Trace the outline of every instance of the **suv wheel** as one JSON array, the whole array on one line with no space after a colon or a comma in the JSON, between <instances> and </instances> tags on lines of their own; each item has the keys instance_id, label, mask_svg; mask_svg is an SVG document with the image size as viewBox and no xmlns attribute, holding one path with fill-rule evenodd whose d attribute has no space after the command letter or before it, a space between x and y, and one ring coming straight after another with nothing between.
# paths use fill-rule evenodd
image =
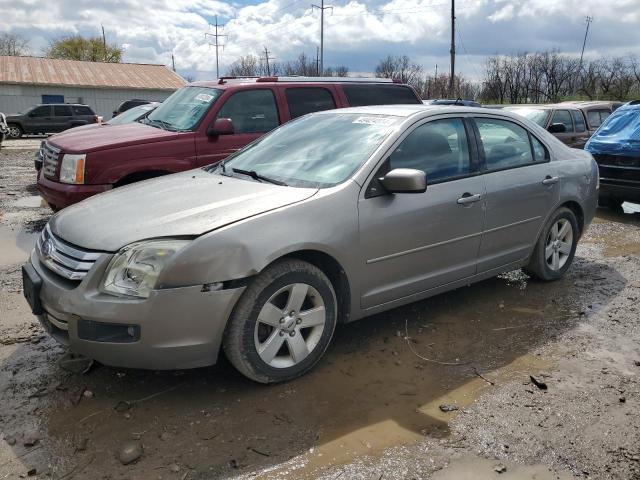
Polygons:
<instances>
[{"instance_id":1,"label":"suv wheel","mask_svg":"<svg viewBox=\"0 0 640 480\"><path fill-rule=\"evenodd\" d=\"M528 265L525 267L525 271L539 280L548 281L557 280L563 276L571 264L576 250L579 233L578 225L575 215L570 209L563 207L555 211L546 224L535 246L534 251Z\"/></svg>"},{"instance_id":2,"label":"suv wheel","mask_svg":"<svg viewBox=\"0 0 640 480\"><path fill-rule=\"evenodd\" d=\"M23 131L21 127L19 125L13 124L9 124L8 127L8 134L9 138L11 138L15 139L19 138L23 135Z\"/></svg>"},{"instance_id":3,"label":"suv wheel","mask_svg":"<svg viewBox=\"0 0 640 480\"><path fill-rule=\"evenodd\" d=\"M290 380L307 372L319 361L329 344L336 324L337 312L336 296L331 282L321 270L305 261L286 259L269 266L253 280L241 297L229 321L223 344L225 354L234 366L245 376L259 383L274 383Z\"/></svg>"}]
</instances>

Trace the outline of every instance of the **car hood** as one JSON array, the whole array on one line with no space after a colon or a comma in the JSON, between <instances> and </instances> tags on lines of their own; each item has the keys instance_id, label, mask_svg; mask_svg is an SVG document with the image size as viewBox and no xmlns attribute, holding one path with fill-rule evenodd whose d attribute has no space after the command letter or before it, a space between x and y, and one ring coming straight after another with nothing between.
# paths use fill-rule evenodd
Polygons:
<instances>
[{"instance_id":1,"label":"car hood","mask_svg":"<svg viewBox=\"0 0 640 480\"><path fill-rule=\"evenodd\" d=\"M76 153L88 153L94 151L131 145L171 140L188 133L171 132L139 123L113 125L108 128L80 129L76 128L57 134L50 139L49 143L65 152Z\"/></svg>"},{"instance_id":2,"label":"car hood","mask_svg":"<svg viewBox=\"0 0 640 480\"><path fill-rule=\"evenodd\" d=\"M149 180L116 189L90 198L67 208L55 215L49 223L54 233L67 242L86 249L114 252L126 245L141 240L163 237L198 236L205 233L259 214L304 200L314 195L318 189L286 187L210 173L199 169Z\"/></svg>"}]
</instances>

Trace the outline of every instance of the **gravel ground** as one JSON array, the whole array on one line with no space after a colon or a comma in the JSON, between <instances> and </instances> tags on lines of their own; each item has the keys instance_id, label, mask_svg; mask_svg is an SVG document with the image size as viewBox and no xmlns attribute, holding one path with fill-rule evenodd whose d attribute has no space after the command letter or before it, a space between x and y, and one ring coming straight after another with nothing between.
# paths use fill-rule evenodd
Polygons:
<instances>
[{"instance_id":1,"label":"gravel ground","mask_svg":"<svg viewBox=\"0 0 640 480\"><path fill-rule=\"evenodd\" d=\"M0 152L0 333L0 478L63 478L208 479L212 478L429 479L640 479L640 318L637 307L640 296L640 214L602 210L580 244L574 264L565 278L552 284L535 283L518 271L339 328L325 360L311 374L288 384L265 387L250 383L238 375L224 359L212 368L173 372L154 372L114 369L94 364L84 375L68 369L85 365L70 360L65 351L43 333L21 296L20 266L51 213L36 196L32 149L6 148ZM125 446L140 459L124 466L120 457Z\"/></svg>"}]
</instances>

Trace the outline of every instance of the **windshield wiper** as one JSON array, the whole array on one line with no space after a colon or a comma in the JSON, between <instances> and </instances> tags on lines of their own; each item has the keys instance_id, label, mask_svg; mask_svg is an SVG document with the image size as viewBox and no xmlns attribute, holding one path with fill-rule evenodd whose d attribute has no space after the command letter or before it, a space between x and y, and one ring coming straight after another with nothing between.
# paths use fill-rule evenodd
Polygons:
<instances>
[{"instance_id":1,"label":"windshield wiper","mask_svg":"<svg viewBox=\"0 0 640 480\"><path fill-rule=\"evenodd\" d=\"M177 130L173 125L168 122L161 120L157 120L153 119L145 118L145 124L151 125L153 126L158 125L161 129L169 131L175 131Z\"/></svg>"},{"instance_id":2,"label":"windshield wiper","mask_svg":"<svg viewBox=\"0 0 640 480\"><path fill-rule=\"evenodd\" d=\"M289 186L284 182L261 175L254 170L245 170L237 168L232 168L232 171L235 173L246 175L254 179L254 180L263 181L273 184L283 186ZM224 164L223 166L223 172L224 170Z\"/></svg>"}]
</instances>

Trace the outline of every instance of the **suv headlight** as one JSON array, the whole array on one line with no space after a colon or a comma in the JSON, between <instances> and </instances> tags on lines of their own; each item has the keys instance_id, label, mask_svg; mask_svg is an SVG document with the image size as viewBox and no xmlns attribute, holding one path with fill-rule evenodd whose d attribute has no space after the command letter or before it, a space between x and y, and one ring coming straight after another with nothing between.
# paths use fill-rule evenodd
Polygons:
<instances>
[{"instance_id":1,"label":"suv headlight","mask_svg":"<svg viewBox=\"0 0 640 480\"><path fill-rule=\"evenodd\" d=\"M129 245L120 250L112 259L103 278L100 288L103 292L114 295L122 295L143 298L147 298L155 287L156 281L161 271L167 263L171 256L191 241L187 240L152 240L150 241L140 242Z\"/></svg>"},{"instance_id":2,"label":"suv headlight","mask_svg":"<svg viewBox=\"0 0 640 480\"><path fill-rule=\"evenodd\" d=\"M62 155L62 161L60 169L60 174L59 178L60 182L72 184L84 184L85 166L86 154L65 154Z\"/></svg>"}]
</instances>

